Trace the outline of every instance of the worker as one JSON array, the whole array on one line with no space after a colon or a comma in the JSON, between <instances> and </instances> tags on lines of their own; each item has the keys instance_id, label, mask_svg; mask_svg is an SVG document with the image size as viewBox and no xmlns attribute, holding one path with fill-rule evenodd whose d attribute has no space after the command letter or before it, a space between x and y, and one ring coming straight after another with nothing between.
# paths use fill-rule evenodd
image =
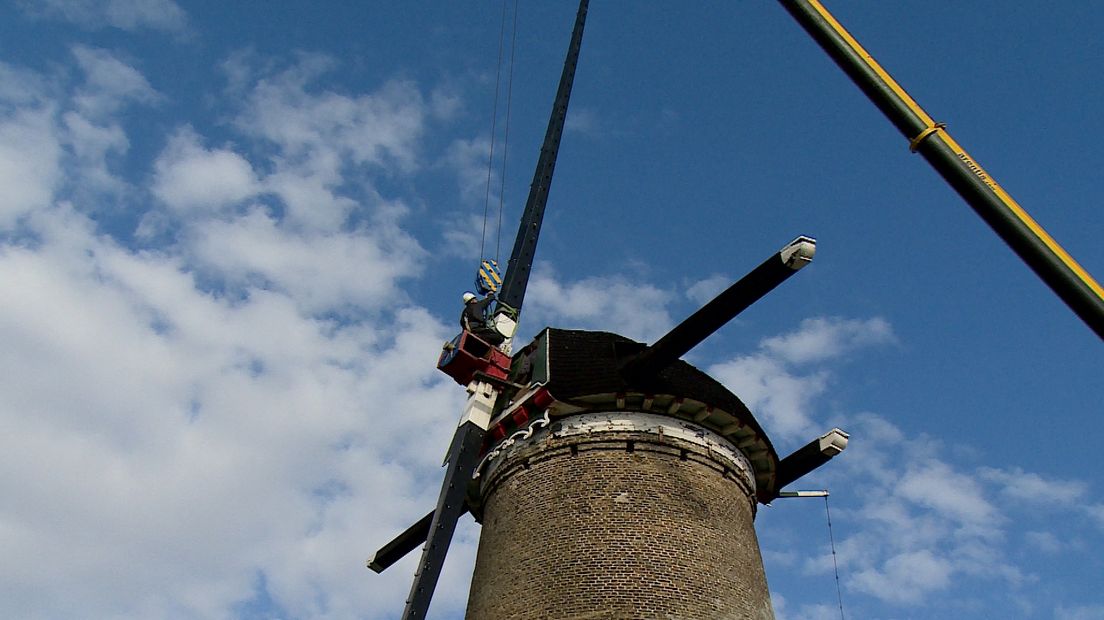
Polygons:
<instances>
[{"instance_id":1,"label":"worker","mask_svg":"<svg viewBox=\"0 0 1104 620\"><path fill-rule=\"evenodd\" d=\"M506 339L494 326L491 319L488 315L488 308L495 299L494 293L490 292L483 300L477 300L477 296L470 292L465 292L462 297L464 304L464 308L461 316L460 323L463 330L470 332L493 346L500 344Z\"/></svg>"}]
</instances>

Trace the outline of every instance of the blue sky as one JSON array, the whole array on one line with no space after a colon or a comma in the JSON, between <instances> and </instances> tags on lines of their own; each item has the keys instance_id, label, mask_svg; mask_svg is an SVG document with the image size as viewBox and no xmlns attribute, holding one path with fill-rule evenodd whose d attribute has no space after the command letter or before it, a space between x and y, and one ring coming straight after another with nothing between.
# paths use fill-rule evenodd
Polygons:
<instances>
[{"instance_id":1,"label":"blue sky","mask_svg":"<svg viewBox=\"0 0 1104 620\"><path fill-rule=\"evenodd\" d=\"M470 286L479 250L501 5L497 3L174 3L170 0L43 0L0 5L0 359L0 616L15 618L398 618L414 570L411 557L380 576L362 567L366 556L431 507L463 391L433 368L439 344L455 332L460 293ZM1099 340L1002 244L778 6L772 3L638 3L592 5L569 118L521 329L529 336L546 325L608 330L650 341L800 233L819 239L816 262L691 353L689 360L724 381L752 408L783 455L835 425L853 434L848 452L795 487L829 489L845 611L854 618L1103 618L1104 522ZM909 91L1091 274L1104 275L1096 178L1103 165L1103 11L1094 4L900 2L830 3L829 8ZM527 189L573 21L573 3L522 3L505 188L504 256ZM760 510L756 525L779 618L838 618L822 503L791 499ZM464 521L430 615L461 618L479 529Z\"/></svg>"}]
</instances>

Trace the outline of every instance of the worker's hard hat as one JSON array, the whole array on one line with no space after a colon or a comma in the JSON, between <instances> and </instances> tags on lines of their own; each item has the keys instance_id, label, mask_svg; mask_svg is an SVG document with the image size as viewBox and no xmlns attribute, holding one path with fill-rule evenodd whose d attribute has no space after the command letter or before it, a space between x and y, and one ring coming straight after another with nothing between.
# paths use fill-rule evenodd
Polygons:
<instances>
[{"instance_id":1,"label":"worker's hard hat","mask_svg":"<svg viewBox=\"0 0 1104 620\"><path fill-rule=\"evenodd\" d=\"M471 292L465 292L462 297L464 303L466 304L476 299L476 295Z\"/></svg>"}]
</instances>

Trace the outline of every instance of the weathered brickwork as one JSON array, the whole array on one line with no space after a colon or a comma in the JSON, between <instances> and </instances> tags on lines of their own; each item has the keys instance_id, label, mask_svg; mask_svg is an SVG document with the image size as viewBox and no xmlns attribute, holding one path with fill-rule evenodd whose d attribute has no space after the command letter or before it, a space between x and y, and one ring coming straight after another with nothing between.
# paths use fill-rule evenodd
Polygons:
<instances>
[{"instance_id":1,"label":"weathered brickwork","mask_svg":"<svg viewBox=\"0 0 1104 620\"><path fill-rule=\"evenodd\" d=\"M469 620L667 619L710 620L774 618L753 524L755 505L749 485L704 447L655 433L616 431L561 437L540 433L509 454L483 481L483 526L467 614Z\"/></svg>"}]
</instances>

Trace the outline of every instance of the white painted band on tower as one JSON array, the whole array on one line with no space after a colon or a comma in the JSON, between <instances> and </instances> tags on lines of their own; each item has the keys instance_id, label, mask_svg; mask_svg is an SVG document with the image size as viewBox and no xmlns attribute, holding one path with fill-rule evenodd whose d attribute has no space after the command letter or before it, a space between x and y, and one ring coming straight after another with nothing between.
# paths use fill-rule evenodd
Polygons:
<instances>
[{"instance_id":1,"label":"white painted band on tower","mask_svg":"<svg viewBox=\"0 0 1104 620\"><path fill-rule=\"evenodd\" d=\"M591 412L567 417L548 427L535 431L530 438L517 441L489 461L483 474L484 480L493 478L498 466L509 460L511 456L550 435L556 439L582 435L591 436L605 432L639 432L680 440L705 449L706 453L738 475L754 496L756 489L754 470L748 458L728 440L707 428L682 420L668 416L638 412L615 411L611 412Z\"/></svg>"}]
</instances>

